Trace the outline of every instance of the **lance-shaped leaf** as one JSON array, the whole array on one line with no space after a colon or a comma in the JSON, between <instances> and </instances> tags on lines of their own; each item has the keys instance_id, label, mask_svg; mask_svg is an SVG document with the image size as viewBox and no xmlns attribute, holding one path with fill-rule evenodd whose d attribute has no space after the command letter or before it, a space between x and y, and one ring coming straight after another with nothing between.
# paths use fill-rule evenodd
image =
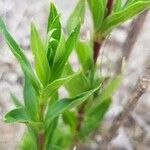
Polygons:
<instances>
[{"instance_id":1,"label":"lance-shaped leaf","mask_svg":"<svg viewBox=\"0 0 150 150\"><path fill-rule=\"evenodd\" d=\"M61 26L59 21L55 24L54 25L54 20L55 20L57 16L58 18L58 13L56 8L54 4L52 3L50 3L50 10L48 20L47 33L53 28L59 29L59 33L57 30L58 34L57 33L55 37L60 38L60 28Z\"/></svg>"},{"instance_id":2,"label":"lance-shaped leaf","mask_svg":"<svg viewBox=\"0 0 150 150\"><path fill-rule=\"evenodd\" d=\"M37 150L37 141L34 131L32 130L28 127L28 131L25 131L25 132L21 140L21 143L17 146L17 150Z\"/></svg>"},{"instance_id":3,"label":"lance-shaped leaf","mask_svg":"<svg viewBox=\"0 0 150 150\"><path fill-rule=\"evenodd\" d=\"M58 44L59 41L61 36L61 31L60 16L58 13L56 8L54 4L52 2L50 5L50 11L48 19L48 27L47 32L49 35L49 32L53 31L51 37L51 39L49 39L47 48L46 49L47 53L47 57L50 65L52 65L54 56L55 56L55 54Z\"/></svg>"},{"instance_id":4,"label":"lance-shaped leaf","mask_svg":"<svg viewBox=\"0 0 150 150\"><path fill-rule=\"evenodd\" d=\"M107 99L103 101L94 109L92 110L94 111L87 112L85 115L84 121L83 121L81 130L80 131L79 136L83 138L87 137L89 134L97 128L98 128L100 124L103 119L103 118L107 111L111 103L111 98ZM99 99L101 99L100 96Z\"/></svg>"},{"instance_id":5,"label":"lance-shaped leaf","mask_svg":"<svg viewBox=\"0 0 150 150\"><path fill-rule=\"evenodd\" d=\"M61 16L57 16L54 20L51 26L51 30L47 33L49 34L50 32L51 36L48 40L49 40L47 45L48 45L46 49L47 53L47 57L49 62L49 66L50 64L51 68L54 60L54 57L56 53L57 50L56 50L59 44L61 33L61 27L57 27L58 21L59 23L59 17ZM60 30L60 33L57 33L57 30Z\"/></svg>"},{"instance_id":6,"label":"lance-shaped leaf","mask_svg":"<svg viewBox=\"0 0 150 150\"><path fill-rule=\"evenodd\" d=\"M66 50L65 54L66 53L63 59L63 63L67 63L65 62L69 59L68 58L70 55L72 51L72 50L74 47L77 41L79 35L80 29L80 24L78 24L71 33L66 42L65 48Z\"/></svg>"},{"instance_id":7,"label":"lance-shaped leaf","mask_svg":"<svg viewBox=\"0 0 150 150\"><path fill-rule=\"evenodd\" d=\"M65 47L65 42L66 42L64 34L63 35L62 33L61 38L59 42L58 46L55 53L53 64L55 64L61 60L62 60L62 56L64 55L66 50Z\"/></svg>"},{"instance_id":8,"label":"lance-shaped leaf","mask_svg":"<svg viewBox=\"0 0 150 150\"><path fill-rule=\"evenodd\" d=\"M67 110L72 109L70 108L76 107L78 106L89 98L93 93L99 89L99 87L96 88L91 90L83 93L73 98L65 98L61 100L54 102L49 108L47 114L45 118L46 124L49 125L52 120L59 115Z\"/></svg>"},{"instance_id":9,"label":"lance-shaped leaf","mask_svg":"<svg viewBox=\"0 0 150 150\"><path fill-rule=\"evenodd\" d=\"M61 52L61 57L59 54L59 58L61 58L53 64L52 71L52 80L54 80L60 77L64 69L65 64L66 64L71 53L77 41L80 29L80 25L78 25L70 35L67 40L65 44L65 50L62 54Z\"/></svg>"},{"instance_id":10,"label":"lance-shaped leaf","mask_svg":"<svg viewBox=\"0 0 150 150\"><path fill-rule=\"evenodd\" d=\"M49 150L50 147L49 147L52 143L52 141L55 131L56 130L59 118L57 117L56 117L46 130L45 135L46 139L45 144L46 150Z\"/></svg>"},{"instance_id":11,"label":"lance-shaped leaf","mask_svg":"<svg viewBox=\"0 0 150 150\"><path fill-rule=\"evenodd\" d=\"M45 150L49 150L50 146L53 142L52 142L54 138L54 137L57 127L59 119L59 117L56 117L51 124L48 124L50 125L46 128L45 133ZM53 94L50 99L48 105L47 110L48 110L52 103L53 103L58 100L59 97L58 92L58 91L54 93Z\"/></svg>"},{"instance_id":12,"label":"lance-shaped leaf","mask_svg":"<svg viewBox=\"0 0 150 150\"><path fill-rule=\"evenodd\" d=\"M20 64L22 69L25 75L26 73L27 75L30 79L33 85L37 92L39 91L40 85L34 73L28 60L22 51L22 50L17 43L12 37L7 30L5 25L1 17L0 18L0 31L2 31L8 46L9 46L9 47L11 51L17 59Z\"/></svg>"},{"instance_id":13,"label":"lance-shaped leaf","mask_svg":"<svg viewBox=\"0 0 150 150\"><path fill-rule=\"evenodd\" d=\"M105 10L106 6L106 0L88 0L89 7L91 12L92 17L95 31L102 25L103 20L105 16L105 14L106 8Z\"/></svg>"},{"instance_id":14,"label":"lance-shaped leaf","mask_svg":"<svg viewBox=\"0 0 150 150\"><path fill-rule=\"evenodd\" d=\"M123 7L125 7L133 3L134 2L136 1L134 0L126 0L126 2L125 2Z\"/></svg>"},{"instance_id":15,"label":"lance-shaped leaf","mask_svg":"<svg viewBox=\"0 0 150 150\"><path fill-rule=\"evenodd\" d=\"M84 71L85 71L91 68L92 64L93 64L93 60L92 55L93 57L92 50L92 44L90 42L82 41L78 41L76 45L76 50L79 61L81 64Z\"/></svg>"},{"instance_id":16,"label":"lance-shaped leaf","mask_svg":"<svg viewBox=\"0 0 150 150\"><path fill-rule=\"evenodd\" d=\"M53 144L51 144L46 147L47 149L45 150L54 149L54 150L65 150L62 147L60 147L58 145L53 145ZM61 141L61 140L60 140ZM48 147L48 148L47 147Z\"/></svg>"},{"instance_id":17,"label":"lance-shaped leaf","mask_svg":"<svg viewBox=\"0 0 150 150\"><path fill-rule=\"evenodd\" d=\"M27 66L31 69L31 66L29 62L19 46L9 33L7 30L5 25L1 17L0 18L0 29L2 32L4 36L6 41L12 52L19 61L21 57L21 59L22 59Z\"/></svg>"},{"instance_id":18,"label":"lance-shaped leaf","mask_svg":"<svg viewBox=\"0 0 150 150\"><path fill-rule=\"evenodd\" d=\"M29 123L31 121L28 116L24 108L25 107L19 107L10 111L5 115L4 120L6 123L12 123L16 122L23 123Z\"/></svg>"},{"instance_id":19,"label":"lance-shaped leaf","mask_svg":"<svg viewBox=\"0 0 150 150\"><path fill-rule=\"evenodd\" d=\"M83 138L87 136L95 129L100 125L100 123L102 120L109 107L111 103L111 98L114 92L120 83L121 79L121 76L119 76L111 80L101 92L101 94L95 99L93 104L90 105L92 106L88 109L86 111L84 120L83 125L80 132L80 136Z\"/></svg>"},{"instance_id":20,"label":"lance-shaped leaf","mask_svg":"<svg viewBox=\"0 0 150 150\"><path fill-rule=\"evenodd\" d=\"M73 80L71 80L65 84L65 88L66 88L70 96L73 97L81 93L81 92L88 91L86 90L90 89L90 82L87 78L84 73L81 72L81 73L76 76ZM66 77L69 75L73 74L74 72L70 64L68 62L65 66L63 73L63 76Z\"/></svg>"},{"instance_id":21,"label":"lance-shaped leaf","mask_svg":"<svg viewBox=\"0 0 150 150\"><path fill-rule=\"evenodd\" d=\"M121 10L122 8L122 0L115 0L113 7L113 12L116 12Z\"/></svg>"},{"instance_id":22,"label":"lance-shaped leaf","mask_svg":"<svg viewBox=\"0 0 150 150\"><path fill-rule=\"evenodd\" d=\"M103 23L101 29L100 27L99 31L104 37L108 35L112 30L112 29L126 21L138 14L145 10L146 9L150 7L150 0L146 0L142 1L140 0L138 0L133 2L122 10L118 12L114 13L106 18Z\"/></svg>"},{"instance_id":23,"label":"lance-shaped leaf","mask_svg":"<svg viewBox=\"0 0 150 150\"><path fill-rule=\"evenodd\" d=\"M16 107L20 107L23 106L19 99L13 94L11 92L11 98Z\"/></svg>"},{"instance_id":24,"label":"lance-shaped leaf","mask_svg":"<svg viewBox=\"0 0 150 150\"><path fill-rule=\"evenodd\" d=\"M120 76L115 77L115 78L110 80L108 84L103 88L105 89L102 89L102 90L99 96L100 96L100 99L96 100L98 101L95 101L94 105L88 110L90 111L94 110L96 106L97 107L100 103L101 105L102 101L104 101L110 98L116 89L119 85L121 81L122 77L123 76L118 75Z\"/></svg>"},{"instance_id":25,"label":"lance-shaped leaf","mask_svg":"<svg viewBox=\"0 0 150 150\"><path fill-rule=\"evenodd\" d=\"M42 97L44 97L44 99L47 99L55 93L60 87L68 82L74 78L79 74L77 73L78 74L74 74L69 76L65 78L61 78L54 81L47 86L42 92Z\"/></svg>"},{"instance_id":26,"label":"lance-shaped leaf","mask_svg":"<svg viewBox=\"0 0 150 150\"><path fill-rule=\"evenodd\" d=\"M75 134L75 130L77 126L77 122L76 113L72 111L67 111L63 113L63 120L65 124L69 125L71 130L72 134Z\"/></svg>"},{"instance_id":27,"label":"lance-shaped leaf","mask_svg":"<svg viewBox=\"0 0 150 150\"><path fill-rule=\"evenodd\" d=\"M69 18L67 22L66 29L67 29L67 33L70 34L75 27L79 24L83 23L84 22L85 10L85 0L79 0L76 7L75 8Z\"/></svg>"},{"instance_id":28,"label":"lance-shaped leaf","mask_svg":"<svg viewBox=\"0 0 150 150\"><path fill-rule=\"evenodd\" d=\"M38 113L38 97L33 87L32 86L31 82L30 81L27 77L28 76L25 76L24 91L24 99L25 109L27 113L32 120L36 121L38 116L37 117Z\"/></svg>"},{"instance_id":29,"label":"lance-shaped leaf","mask_svg":"<svg viewBox=\"0 0 150 150\"><path fill-rule=\"evenodd\" d=\"M35 60L35 69L38 76L40 80L43 85L44 86L45 86L49 83L50 75L50 69L46 54L46 51L45 50L41 39L34 24L32 22L31 27L31 46L32 50Z\"/></svg>"},{"instance_id":30,"label":"lance-shaped leaf","mask_svg":"<svg viewBox=\"0 0 150 150\"><path fill-rule=\"evenodd\" d=\"M58 14L54 19L50 26L49 31L53 30L54 29L55 29L52 35L52 37L58 41L59 41L61 34L61 29L60 18L60 14Z\"/></svg>"}]
</instances>

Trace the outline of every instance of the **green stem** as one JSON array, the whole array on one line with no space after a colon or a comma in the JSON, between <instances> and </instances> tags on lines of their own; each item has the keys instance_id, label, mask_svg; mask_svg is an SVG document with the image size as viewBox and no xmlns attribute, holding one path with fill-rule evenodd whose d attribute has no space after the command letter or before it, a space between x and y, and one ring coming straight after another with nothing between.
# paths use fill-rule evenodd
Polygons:
<instances>
[{"instance_id":1,"label":"green stem","mask_svg":"<svg viewBox=\"0 0 150 150\"><path fill-rule=\"evenodd\" d=\"M78 123L76 129L77 132L79 132L81 128L84 117L84 111L86 103L84 103L79 107L78 114L78 118L77 119Z\"/></svg>"},{"instance_id":2,"label":"green stem","mask_svg":"<svg viewBox=\"0 0 150 150\"><path fill-rule=\"evenodd\" d=\"M37 146L38 144L38 150L44 150L44 131L40 130L42 131L39 131L37 139L37 144L38 142Z\"/></svg>"},{"instance_id":3,"label":"green stem","mask_svg":"<svg viewBox=\"0 0 150 150\"><path fill-rule=\"evenodd\" d=\"M40 128L37 135L37 140L38 150L44 150L44 147L45 140L44 136L45 138L44 131L43 127L40 127ZM43 101L39 106L39 122L43 122L43 119L45 107Z\"/></svg>"}]
</instances>

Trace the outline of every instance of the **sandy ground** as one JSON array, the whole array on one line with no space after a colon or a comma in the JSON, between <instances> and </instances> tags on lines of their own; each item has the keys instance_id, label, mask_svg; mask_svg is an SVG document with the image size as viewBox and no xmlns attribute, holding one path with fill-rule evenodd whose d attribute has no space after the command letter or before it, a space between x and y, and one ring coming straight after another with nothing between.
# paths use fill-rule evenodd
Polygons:
<instances>
[{"instance_id":1,"label":"sandy ground","mask_svg":"<svg viewBox=\"0 0 150 150\"><path fill-rule=\"evenodd\" d=\"M20 69L16 61L4 43L0 34L0 150L13 150L17 142L20 141L24 126L20 125L12 125L4 124L3 120L3 116L6 111L14 107L10 99L10 92L14 93L22 99L22 74ZM29 37L30 21L33 20L36 22L41 34L44 35L45 31L46 21L48 9L48 1L32 0L0 0L0 14L4 19L9 29L12 34L26 51L25 52L31 61L33 61L29 49ZM114 95L114 101L105 119L106 123L112 121L113 117L117 115L122 109L127 100L129 95L135 84L137 79L142 75L144 68L146 62L149 61L150 51L150 13L149 13L143 29L130 57L130 58L125 67L124 78L118 90ZM142 97L137 106L135 110L132 114L124 126L119 129L119 134L115 140L114 139L111 146L111 150L150 150L150 92L147 91ZM115 67L117 61L121 55L121 47L127 34L128 29L129 27L127 22L123 27L115 30L109 38L103 49L103 59L107 65L107 63L112 64L105 70L109 72ZM65 1L59 0L55 0L56 5L62 14L62 24L65 25L65 22L75 3L74 0ZM85 24L82 32L84 33L89 30L91 24L90 21L89 12L87 12ZM73 62L76 64L76 60L74 58Z\"/></svg>"}]
</instances>

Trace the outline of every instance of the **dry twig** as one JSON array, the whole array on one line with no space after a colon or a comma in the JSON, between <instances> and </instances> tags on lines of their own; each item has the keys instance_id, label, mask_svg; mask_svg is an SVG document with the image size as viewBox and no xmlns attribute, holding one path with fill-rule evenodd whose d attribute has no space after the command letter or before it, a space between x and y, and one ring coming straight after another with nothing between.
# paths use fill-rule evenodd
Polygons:
<instances>
[{"instance_id":1,"label":"dry twig","mask_svg":"<svg viewBox=\"0 0 150 150\"><path fill-rule=\"evenodd\" d=\"M124 108L123 112L120 113L114 120L111 127L110 128L106 134L105 132L102 136L102 140L100 144L100 149L102 150L106 150L109 144L114 137L115 137L118 130L123 124L129 116L136 106L137 103L141 96L145 93L147 89L150 84L150 68L148 68L148 70L142 78L138 80L134 90L133 90L125 107Z\"/></svg>"}]
</instances>

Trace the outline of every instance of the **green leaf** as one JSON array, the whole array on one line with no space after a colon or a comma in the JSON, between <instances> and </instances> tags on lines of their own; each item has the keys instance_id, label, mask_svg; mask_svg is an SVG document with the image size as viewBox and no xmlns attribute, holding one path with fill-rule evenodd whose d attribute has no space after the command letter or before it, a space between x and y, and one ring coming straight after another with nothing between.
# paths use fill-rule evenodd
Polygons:
<instances>
[{"instance_id":1,"label":"green leaf","mask_svg":"<svg viewBox=\"0 0 150 150\"><path fill-rule=\"evenodd\" d=\"M53 63L56 64L59 62L61 62L59 61L63 59L62 58L65 53L65 41L66 43L65 38L63 33L61 36L61 38L59 42L58 46L56 50L54 59Z\"/></svg>"},{"instance_id":2,"label":"green leaf","mask_svg":"<svg viewBox=\"0 0 150 150\"><path fill-rule=\"evenodd\" d=\"M58 41L52 37L53 34L56 29L53 29L49 31L46 36L45 45L45 49L47 54L47 58L48 56L49 50L51 50L51 44L52 42L56 42L58 46Z\"/></svg>"},{"instance_id":3,"label":"green leaf","mask_svg":"<svg viewBox=\"0 0 150 150\"><path fill-rule=\"evenodd\" d=\"M53 141L57 127L58 121L59 121L59 117L56 117L51 124L49 124L45 131L45 138L46 136L45 145L45 150L49 150L49 148L50 148L52 144L55 144L51 141ZM56 101L57 101L59 97L58 92L58 91L54 93L53 94L50 99L48 104L47 111L51 105L52 104Z\"/></svg>"},{"instance_id":4,"label":"green leaf","mask_svg":"<svg viewBox=\"0 0 150 150\"><path fill-rule=\"evenodd\" d=\"M115 13L114 13L106 18L103 23L101 28L99 29L99 33L101 33L104 37L109 34L112 30L112 29L126 21L130 19L136 15L140 13L146 9L150 7L150 1L148 0L140 1L142 0L136 0L138 1L133 1L133 3L132 3L124 8L124 9Z\"/></svg>"},{"instance_id":5,"label":"green leaf","mask_svg":"<svg viewBox=\"0 0 150 150\"><path fill-rule=\"evenodd\" d=\"M55 40L59 41L59 40L61 36L61 29L60 18L60 14L59 14L54 18L53 23L52 21L50 28L49 26L49 31L53 30L54 29L55 29L52 35L52 36Z\"/></svg>"},{"instance_id":6,"label":"green leaf","mask_svg":"<svg viewBox=\"0 0 150 150\"><path fill-rule=\"evenodd\" d=\"M24 108L25 107L19 107L10 111L5 115L4 120L6 123L12 123L16 122L23 123L29 123L31 121L28 116Z\"/></svg>"},{"instance_id":7,"label":"green leaf","mask_svg":"<svg viewBox=\"0 0 150 150\"><path fill-rule=\"evenodd\" d=\"M27 76L30 80L33 86L37 93L38 95L41 89L41 84L39 80L37 78L35 74L31 72L27 66L23 63L21 59L20 58L20 62L22 62L22 66L24 73L24 77Z\"/></svg>"},{"instance_id":8,"label":"green leaf","mask_svg":"<svg viewBox=\"0 0 150 150\"><path fill-rule=\"evenodd\" d=\"M81 93L82 92L84 92L88 90L89 88L90 90L90 83L87 78L83 72L82 72L76 76L73 80L71 80L65 84L65 88L66 88L70 96L73 97ZM70 64L68 62L64 69L63 76L66 77L69 75L74 73L74 71L72 69Z\"/></svg>"},{"instance_id":9,"label":"green leaf","mask_svg":"<svg viewBox=\"0 0 150 150\"><path fill-rule=\"evenodd\" d=\"M32 120L36 121L38 116L37 117L38 113L38 98L34 89L32 86L32 83L31 85L29 78L28 80L27 76L25 76L24 92L24 97L25 109L28 114Z\"/></svg>"},{"instance_id":10,"label":"green leaf","mask_svg":"<svg viewBox=\"0 0 150 150\"><path fill-rule=\"evenodd\" d=\"M98 90L99 87L96 88L91 90L83 93L73 98L65 98L61 100L54 102L49 108L47 114L45 118L46 124L50 124L51 121L56 117L67 110L72 109L70 108L76 107L78 106L89 98L94 92Z\"/></svg>"},{"instance_id":11,"label":"green leaf","mask_svg":"<svg viewBox=\"0 0 150 150\"><path fill-rule=\"evenodd\" d=\"M69 125L71 130L72 134L75 134L75 130L77 125L77 121L76 117L75 112L71 111L67 111L63 113L63 120L65 123L65 124Z\"/></svg>"},{"instance_id":12,"label":"green leaf","mask_svg":"<svg viewBox=\"0 0 150 150\"><path fill-rule=\"evenodd\" d=\"M13 94L11 92L11 98L13 102L15 105L16 106L18 107L23 106L19 99Z\"/></svg>"},{"instance_id":13,"label":"green leaf","mask_svg":"<svg viewBox=\"0 0 150 150\"><path fill-rule=\"evenodd\" d=\"M50 6L50 10L48 18L48 24L47 29L47 33L52 29L52 25L54 21L58 15L58 14L57 10L55 6L51 1ZM58 24L57 23L57 25L58 25Z\"/></svg>"},{"instance_id":14,"label":"green leaf","mask_svg":"<svg viewBox=\"0 0 150 150\"><path fill-rule=\"evenodd\" d=\"M66 54L64 60L66 64L66 62L67 60L72 51L72 50L74 47L77 41L79 35L80 29L80 24L78 24L71 33L66 42L65 49L66 47Z\"/></svg>"},{"instance_id":15,"label":"green leaf","mask_svg":"<svg viewBox=\"0 0 150 150\"><path fill-rule=\"evenodd\" d=\"M85 117L82 128L81 127L80 137L84 138L85 137L89 135L92 131L98 127L109 107L111 103L111 101L112 95L120 83L121 79L122 79L121 76L119 76L109 81L108 83L101 92L99 96L95 99L94 99L93 103L90 108L86 110Z\"/></svg>"},{"instance_id":16,"label":"green leaf","mask_svg":"<svg viewBox=\"0 0 150 150\"><path fill-rule=\"evenodd\" d=\"M79 0L76 7L75 8L69 18L67 22L66 29L67 29L67 33L70 34L75 27L79 24L83 23L84 22L85 10L85 0Z\"/></svg>"},{"instance_id":17,"label":"green leaf","mask_svg":"<svg viewBox=\"0 0 150 150\"><path fill-rule=\"evenodd\" d=\"M99 105L94 109L92 109L92 111L86 113L88 114L85 114L84 122L82 123L82 127L80 131L79 136L83 138L87 137L89 134L97 128L98 128L100 124L103 119L103 118L107 111L111 103L111 99L109 98L110 99L106 99L106 100L101 102L100 105ZM101 99L100 97L97 99Z\"/></svg>"},{"instance_id":18,"label":"green leaf","mask_svg":"<svg viewBox=\"0 0 150 150\"><path fill-rule=\"evenodd\" d=\"M37 150L37 146L36 139L35 135L32 130L28 128L28 131L25 131L25 132L21 140L21 142L19 146L16 147L18 147L17 150Z\"/></svg>"},{"instance_id":19,"label":"green leaf","mask_svg":"<svg viewBox=\"0 0 150 150\"><path fill-rule=\"evenodd\" d=\"M46 149L47 150L49 150L49 146L52 144L52 140L56 129L57 127L58 119L60 118L56 117L46 130L45 135L46 133L46 139L45 143L46 147L45 145Z\"/></svg>"},{"instance_id":20,"label":"green leaf","mask_svg":"<svg viewBox=\"0 0 150 150\"><path fill-rule=\"evenodd\" d=\"M46 50L47 52L47 56L50 66L52 66L54 58L56 51L57 48L60 40L61 34L61 25L57 25L60 24L60 19L59 21L60 16L58 15L54 20L51 26L50 31L47 33L50 34L48 33L52 31L53 31L50 39L49 40L48 46Z\"/></svg>"},{"instance_id":21,"label":"green leaf","mask_svg":"<svg viewBox=\"0 0 150 150\"><path fill-rule=\"evenodd\" d=\"M105 16L106 0L88 0L89 7L91 12L92 17L95 31L102 25L103 20Z\"/></svg>"},{"instance_id":22,"label":"green leaf","mask_svg":"<svg viewBox=\"0 0 150 150\"><path fill-rule=\"evenodd\" d=\"M0 30L2 31L6 41L10 49L14 55L17 59L21 66L24 73L25 75L25 72L30 79L33 85L37 92L39 91L40 85L34 73L28 60L22 51L22 50L16 42L12 37L7 30L5 25L1 17L0 18Z\"/></svg>"},{"instance_id":23,"label":"green leaf","mask_svg":"<svg viewBox=\"0 0 150 150\"><path fill-rule=\"evenodd\" d=\"M95 110L96 107L100 105L103 101L108 100L111 96L112 98L112 95L115 91L116 89L119 85L121 81L122 77L123 76L118 76L113 79L111 79L101 92L99 96L100 98L97 99L99 100L96 100L92 107L88 110L91 111Z\"/></svg>"},{"instance_id":24,"label":"green leaf","mask_svg":"<svg viewBox=\"0 0 150 150\"><path fill-rule=\"evenodd\" d=\"M57 127L53 138L52 144L48 146L53 150L53 149L55 150L59 150L56 148L58 147L51 147L55 145L56 146L56 145L59 146L58 148L60 147L64 150L65 148L65 150L69 147L72 147L73 143L72 137L71 135L68 127L62 125L61 127L60 125L58 129Z\"/></svg>"},{"instance_id":25,"label":"green leaf","mask_svg":"<svg viewBox=\"0 0 150 150\"><path fill-rule=\"evenodd\" d=\"M4 36L6 41L12 52L19 61L20 59L21 58L26 65L31 69L31 66L29 62L19 46L9 33L7 30L5 25L1 17L0 18L0 30L2 30Z\"/></svg>"},{"instance_id":26,"label":"green leaf","mask_svg":"<svg viewBox=\"0 0 150 150\"><path fill-rule=\"evenodd\" d=\"M65 78L61 78L54 81L47 86L42 92L42 97L44 97L44 99L47 99L55 93L60 87L68 82L77 76L79 74L75 74L71 75Z\"/></svg>"},{"instance_id":27,"label":"green leaf","mask_svg":"<svg viewBox=\"0 0 150 150\"><path fill-rule=\"evenodd\" d=\"M113 12L116 12L121 10L122 8L122 0L115 0L113 7Z\"/></svg>"},{"instance_id":28,"label":"green leaf","mask_svg":"<svg viewBox=\"0 0 150 150\"><path fill-rule=\"evenodd\" d=\"M58 15L55 5L52 3L50 3L50 10L49 14L48 19L47 31L49 31L49 29L56 16Z\"/></svg>"},{"instance_id":29,"label":"green leaf","mask_svg":"<svg viewBox=\"0 0 150 150\"><path fill-rule=\"evenodd\" d=\"M56 145L51 145L53 144L49 145L48 144L48 149L45 150L51 150L49 149L56 150L64 150L64 149Z\"/></svg>"},{"instance_id":30,"label":"green leaf","mask_svg":"<svg viewBox=\"0 0 150 150\"><path fill-rule=\"evenodd\" d=\"M70 96L75 96L82 92L83 92L90 88L90 85L86 77L82 72L81 74L77 75L74 79L68 82L65 86L65 87L69 93Z\"/></svg>"},{"instance_id":31,"label":"green leaf","mask_svg":"<svg viewBox=\"0 0 150 150\"><path fill-rule=\"evenodd\" d=\"M135 0L126 0L126 3L125 1L124 7L125 7L135 2Z\"/></svg>"},{"instance_id":32,"label":"green leaf","mask_svg":"<svg viewBox=\"0 0 150 150\"><path fill-rule=\"evenodd\" d=\"M92 63L93 65L93 60L92 55L93 57L92 50L92 46L90 42L82 41L78 41L76 45L76 51L79 61L82 66L83 70L86 71L91 68Z\"/></svg>"},{"instance_id":33,"label":"green leaf","mask_svg":"<svg viewBox=\"0 0 150 150\"><path fill-rule=\"evenodd\" d=\"M53 77L52 75L52 80L54 80L60 77L64 69L65 65L66 64L71 53L77 41L80 29L80 25L78 25L70 35L67 40L65 46L65 50L61 57L59 56L60 59L56 62L53 64L52 73Z\"/></svg>"},{"instance_id":34,"label":"green leaf","mask_svg":"<svg viewBox=\"0 0 150 150\"><path fill-rule=\"evenodd\" d=\"M52 2L50 5L50 11L48 19L48 25L47 32L49 35L49 32L53 31L51 35L51 37L47 43L48 43L48 45L46 49L47 53L47 56L50 66L52 66L54 57L56 52L57 47L61 36L61 31L60 16L58 13L56 8L54 4Z\"/></svg>"},{"instance_id":35,"label":"green leaf","mask_svg":"<svg viewBox=\"0 0 150 150\"><path fill-rule=\"evenodd\" d=\"M31 27L31 41L30 41L33 54L35 58L35 69L38 76L43 85L44 86L45 86L49 83L50 77L50 69L46 54L46 50L45 52L44 47L41 39L34 24L32 22Z\"/></svg>"}]
</instances>

